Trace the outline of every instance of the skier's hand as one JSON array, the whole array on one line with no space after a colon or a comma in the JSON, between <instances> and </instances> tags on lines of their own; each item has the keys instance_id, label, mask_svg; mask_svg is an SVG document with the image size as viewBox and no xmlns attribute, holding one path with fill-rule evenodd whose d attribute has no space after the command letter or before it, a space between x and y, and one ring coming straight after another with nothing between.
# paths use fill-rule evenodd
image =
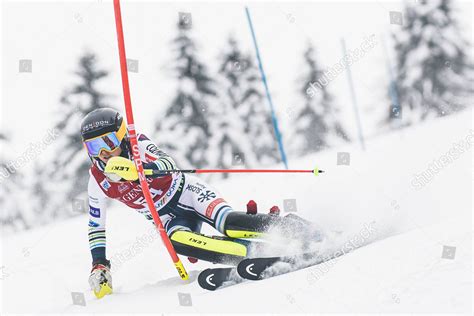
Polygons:
<instances>
[{"instance_id":1,"label":"skier's hand","mask_svg":"<svg viewBox=\"0 0 474 316\"><path fill-rule=\"evenodd\" d=\"M143 165L145 173L148 177L157 178L163 177L169 175L165 173L161 174L153 173L155 171L165 171L168 169L160 169L157 164L153 161L152 162L144 163Z\"/></svg>"},{"instance_id":2,"label":"skier's hand","mask_svg":"<svg viewBox=\"0 0 474 316\"><path fill-rule=\"evenodd\" d=\"M95 295L99 299L107 295L112 293L112 279L110 271L110 261L104 259L103 262L98 263L94 263L89 278L89 284Z\"/></svg>"},{"instance_id":3,"label":"skier's hand","mask_svg":"<svg viewBox=\"0 0 474 316\"><path fill-rule=\"evenodd\" d=\"M109 159L103 172L107 175L107 177L113 181L119 181L123 180L130 181L138 181L138 172L133 161L120 156L116 156ZM157 178L165 176L168 174L154 174L153 171L167 171L160 168L155 162L150 162L148 163L143 163L144 172L147 177Z\"/></svg>"},{"instance_id":4,"label":"skier's hand","mask_svg":"<svg viewBox=\"0 0 474 316\"><path fill-rule=\"evenodd\" d=\"M138 173L136 168L134 162L130 160L120 156L116 156L109 159L105 167L104 173L112 180L117 179L118 182L123 179L127 181L133 181L138 180Z\"/></svg>"}]
</instances>

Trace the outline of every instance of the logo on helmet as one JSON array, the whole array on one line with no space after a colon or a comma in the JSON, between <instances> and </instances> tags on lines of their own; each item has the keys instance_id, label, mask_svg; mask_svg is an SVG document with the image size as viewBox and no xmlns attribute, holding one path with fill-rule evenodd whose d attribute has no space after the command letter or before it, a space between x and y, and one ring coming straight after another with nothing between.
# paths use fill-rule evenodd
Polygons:
<instances>
[{"instance_id":1,"label":"logo on helmet","mask_svg":"<svg viewBox=\"0 0 474 316\"><path fill-rule=\"evenodd\" d=\"M94 128L106 126L111 124L109 122L108 120L102 120L100 121L99 121L87 124L88 125L84 125L82 131L85 132L86 132Z\"/></svg>"}]
</instances>

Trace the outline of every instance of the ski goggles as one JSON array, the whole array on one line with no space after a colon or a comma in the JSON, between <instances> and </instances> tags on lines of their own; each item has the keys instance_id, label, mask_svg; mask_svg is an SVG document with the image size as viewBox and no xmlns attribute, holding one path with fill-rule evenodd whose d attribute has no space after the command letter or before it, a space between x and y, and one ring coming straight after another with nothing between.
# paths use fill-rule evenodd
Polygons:
<instances>
[{"instance_id":1,"label":"ski goggles","mask_svg":"<svg viewBox=\"0 0 474 316\"><path fill-rule=\"evenodd\" d=\"M99 156L102 151L111 152L120 147L121 142L125 136L126 130L125 124L123 124L117 132L111 132L88 140L84 141L84 145L91 156L95 157Z\"/></svg>"}]
</instances>

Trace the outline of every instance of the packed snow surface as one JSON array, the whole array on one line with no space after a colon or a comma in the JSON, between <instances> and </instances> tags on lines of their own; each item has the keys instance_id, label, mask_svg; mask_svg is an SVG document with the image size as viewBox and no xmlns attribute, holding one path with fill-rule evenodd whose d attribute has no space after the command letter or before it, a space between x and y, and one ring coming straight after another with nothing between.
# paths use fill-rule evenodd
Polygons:
<instances>
[{"instance_id":1,"label":"packed snow surface","mask_svg":"<svg viewBox=\"0 0 474 316\"><path fill-rule=\"evenodd\" d=\"M343 243L352 242L364 246L328 263L262 281L249 282L212 292L201 289L196 282L199 271L212 265L201 261L194 265L182 258L191 276L187 283L180 280L160 240L150 231L150 224L138 214L114 202L109 209L107 227L108 257L112 258L114 294L98 301L88 289L87 281L91 264L87 235L87 219L86 215L59 222L4 238L2 244L2 313L44 312L77 313L102 313L125 312L133 313L178 312L199 313L220 312L470 312L472 292L472 160L471 111L432 121L373 139L367 143L367 150L363 151L355 144L291 161L291 168L313 168L317 166L327 172L317 177L309 174L289 175L235 175L226 180L212 183L236 209L243 210L248 199L255 199L261 212L266 212L274 203L283 208L283 199L296 199L297 213L329 231L341 231L343 237L336 246L343 247ZM73 305L72 292L85 293L85 306ZM337 157L349 158L342 153L350 154L348 165L337 165ZM181 306L179 298L190 298L192 306ZM207 226L205 232L212 233Z\"/></svg>"}]
</instances>

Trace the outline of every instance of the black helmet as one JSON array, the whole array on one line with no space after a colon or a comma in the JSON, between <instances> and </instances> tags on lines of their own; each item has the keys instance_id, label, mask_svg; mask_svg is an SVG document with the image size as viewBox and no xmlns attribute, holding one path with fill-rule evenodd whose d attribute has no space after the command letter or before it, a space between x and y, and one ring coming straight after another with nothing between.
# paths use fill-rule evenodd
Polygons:
<instances>
[{"instance_id":1,"label":"black helmet","mask_svg":"<svg viewBox=\"0 0 474 316\"><path fill-rule=\"evenodd\" d=\"M119 112L113 109L109 108L99 108L87 114L83 119L81 123L81 135L83 142L96 137L112 132L118 132L121 127L124 123L123 118Z\"/></svg>"},{"instance_id":2,"label":"black helmet","mask_svg":"<svg viewBox=\"0 0 474 316\"><path fill-rule=\"evenodd\" d=\"M91 158L98 156L102 150L111 151L118 147L122 147L122 155L128 157L129 150L128 141L128 135L125 121L119 112L110 108L100 108L88 113L83 119L81 123L81 134L82 140Z\"/></svg>"}]
</instances>

